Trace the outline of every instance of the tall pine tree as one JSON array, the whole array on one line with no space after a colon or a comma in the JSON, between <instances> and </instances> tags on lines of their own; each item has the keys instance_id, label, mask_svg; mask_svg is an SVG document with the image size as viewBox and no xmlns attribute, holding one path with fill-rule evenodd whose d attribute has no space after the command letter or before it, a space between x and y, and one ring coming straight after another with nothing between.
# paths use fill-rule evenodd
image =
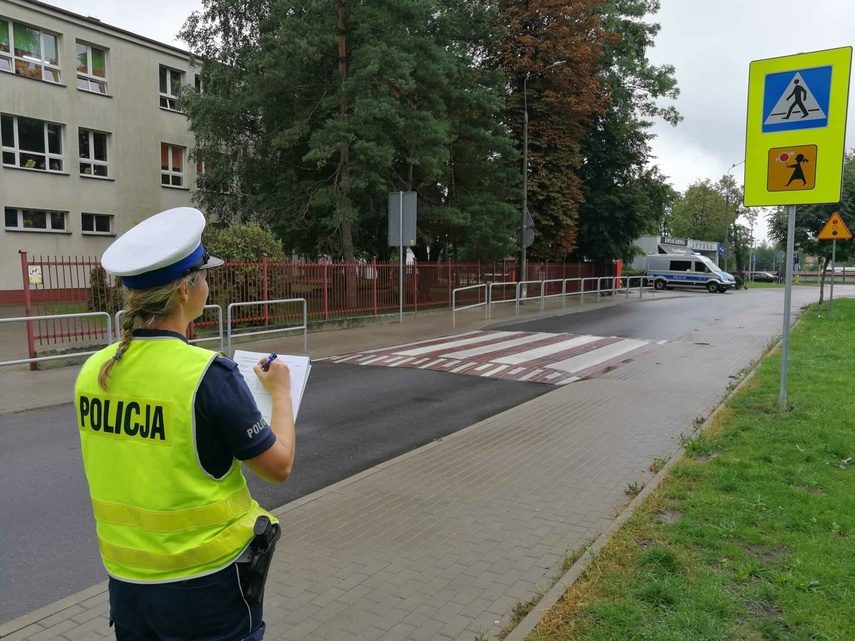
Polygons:
<instances>
[{"instance_id":1,"label":"tall pine tree","mask_svg":"<svg viewBox=\"0 0 855 641\"><path fill-rule=\"evenodd\" d=\"M504 202L507 180L501 169L501 157L513 152L506 132L498 125L502 108L500 77L476 68L473 62L488 35L486 15L488 5L437 0L257 0L252 7L238 0L206 0L204 10L188 19L182 36L203 58L204 93L187 95L183 103L197 138L199 156L209 171L201 183L200 202L226 220L257 218L276 229L288 248L309 255L325 252L351 260L361 255L385 255L386 200L388 191L414 190L420 193L420 232L423 243L478 242L478 227L490 227L499 233L499 243L486 244L486 251L504 251L511 239L511 212ZM252 10L263 18L253 23Z\"/></svg>"}]
</instances>

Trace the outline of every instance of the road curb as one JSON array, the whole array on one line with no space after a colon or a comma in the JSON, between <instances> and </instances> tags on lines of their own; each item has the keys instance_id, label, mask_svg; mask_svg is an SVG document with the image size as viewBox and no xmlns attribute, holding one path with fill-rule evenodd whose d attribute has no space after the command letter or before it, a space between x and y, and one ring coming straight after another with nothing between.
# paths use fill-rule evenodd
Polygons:
<instances>
[{"instance_id":1,"label":"road curb","mask_svg":"<svg viewBox=\"0 0 855 641\"><path fill-rule=\"evenodd\" d=\"M109 582L105 581L76 593L5 623L0 624L0 639L5 638L18 631L32 625L36 625L40 621L81 603L91 598L99 596L107 592Z\"/></svg>"}]
</instances>

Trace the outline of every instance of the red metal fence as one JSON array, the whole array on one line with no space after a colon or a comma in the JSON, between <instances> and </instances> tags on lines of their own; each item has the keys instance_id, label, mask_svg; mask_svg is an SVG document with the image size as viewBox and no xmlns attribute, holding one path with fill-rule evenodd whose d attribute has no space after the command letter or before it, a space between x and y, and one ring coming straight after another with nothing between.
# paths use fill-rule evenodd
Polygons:
<instances>
[{"instance_id":1,"label":"red metal fence","mask_svg":"<svg viewBox=\"0 0 855 641\"><path fill-rule=\"evenodd\" d=\"M207 273L210 290L209 303L221 306L224 312L230 303L305 298L310 320L322 321L390 313L399 309L399 263L371 261L354 263L326 262L316 263L270 262L264 254L259 262L231 263ZM117 280L105 274L97 257L57 257L31 256L21 251L25 306L29 316L99 311L115 314L122 306L121 287ZM514 261L492 264L468 263L413 263L404 266L404 311L413 311L449 307L453 289L484 283L516 281L518 277ZM101 319L62 319L27 322L31 356L35 356L35 347L102 340L106 337L106 327ZM240 327L285 325L302 318L302 310L280 304L261 304L235 308L232 323ZM526 280L550 280L613 275L613 266L587 263L536 263L527 265ZM217 325L216 313L208 311L190 330L200 332ZM457 299L460 305L481 301L482 290L470 290ZM514 298L513 287L494 289L493 299ZM561 293L561 284L557 284L546 293ZM578 291L578 283L571 283L567 293Z\"/></svg>"}]
</instances>

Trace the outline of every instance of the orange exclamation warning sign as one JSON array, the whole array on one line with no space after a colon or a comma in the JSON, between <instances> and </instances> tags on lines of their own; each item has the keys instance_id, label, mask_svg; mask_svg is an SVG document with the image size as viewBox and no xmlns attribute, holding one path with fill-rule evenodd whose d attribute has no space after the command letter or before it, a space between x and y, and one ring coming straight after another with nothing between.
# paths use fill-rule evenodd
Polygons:
<instances>
[{"instance_id":1,"label":"orange exclamation warning sign","mask_svg":"<svg viewBox=\"0 0 855 641\"><path fill-rule=\"evenodd\" d=\"M776 148L770 149L769 154L767 180L767 188L769 192L813 190L816 184L817 160L817 145L804 145L784 148Z\"/></svg>"}]
</instances>

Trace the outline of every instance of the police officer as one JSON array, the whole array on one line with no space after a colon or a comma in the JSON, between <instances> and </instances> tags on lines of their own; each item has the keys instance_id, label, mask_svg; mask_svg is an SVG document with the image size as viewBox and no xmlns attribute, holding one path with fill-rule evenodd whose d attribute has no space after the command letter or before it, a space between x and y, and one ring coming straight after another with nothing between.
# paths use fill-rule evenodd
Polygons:
<instances>
[{"instance_id":1,"label":"police officer","mask_svg":"<svg viewBox=\"0 0 855 641\"><path fill-rule=\"evenodd\" d=\"M260 362L254 371L274 401L270 425L263 419L234 361L187 343L186 326L201 315L209 293L205 271L224 263L201 245L205 216L193 208L176 208L147 219L116 240L101 257L106 272L122 278L125 304L120 341L88 358L76 381L75 396L83 460L92 500L100 552L109 577L110 617L118 641L158 640L257 641L263 638L262 606L258 579L254 529L262 522L276 529L276 521L251 498L239 461L270 482L283 482L290 474L295 454L295 436L287 366L277 360L264 369Z\"/></svg>"}]
</instances>

